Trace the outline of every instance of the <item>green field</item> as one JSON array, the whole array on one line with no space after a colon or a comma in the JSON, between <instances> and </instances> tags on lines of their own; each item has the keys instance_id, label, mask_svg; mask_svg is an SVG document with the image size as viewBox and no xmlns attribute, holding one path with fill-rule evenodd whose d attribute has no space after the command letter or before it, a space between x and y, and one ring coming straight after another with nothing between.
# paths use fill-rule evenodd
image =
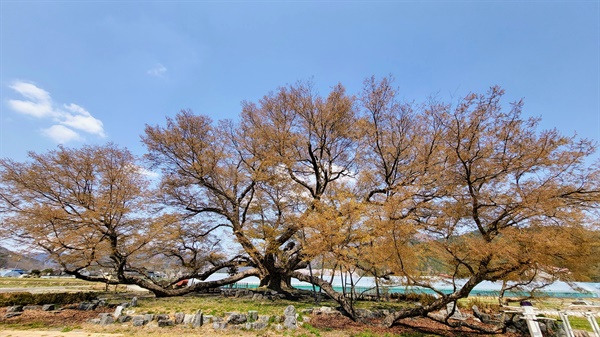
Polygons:
<instances>
[{"instance_id":1,"label":"green field","mask_svg":"<svg viewBox=\"0 0 600 337\"><path fill-rule=\"evenodd\" d=\"M56 287L66 287L89 288L90 290L99 289L103 289L106 285L103 283L90 282L73 278L8 278L0 278L0 289L5 288L33 288Z\"/></svg>"}]
</instances>

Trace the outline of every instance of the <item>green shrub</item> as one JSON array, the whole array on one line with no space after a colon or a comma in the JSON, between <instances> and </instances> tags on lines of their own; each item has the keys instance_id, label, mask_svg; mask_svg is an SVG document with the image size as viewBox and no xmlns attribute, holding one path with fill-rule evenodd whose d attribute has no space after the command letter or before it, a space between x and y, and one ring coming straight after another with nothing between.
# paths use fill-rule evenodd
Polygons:
<instances>
[{"instance_id":1,"label":"green shrub","mask_svg":"<svg viewBox=\"0 0 600 337\"><path fill-rule=\"evenodd\" d=\"M426 305L431 303L436 299L433 295L421 293L407 292L409 293L392 293L390 294L390 298L395 299L399 301L410 302L419 302Z\"/></svg>"},{"instance_id":2,"label":"green shrub","mask_svg":"<svg viewBox=\"0 0 600 337\"><path fill-rule=\"evenodd\" d=\"M93 292L62 293L48 293L34 294L27 292L19 292L15 293L0 293L0 307L19 305L32 305L55 304L60 305L77 303L91 301L97 299L97 294Z\"/></svg>"},{"instance_id":3,"label":"green shrub","mask_svg":"<svg viewBox=\"0 0 600 337\"><path fill-rule=\"evenodd\" d=\"M465 300L460 302L459 303L459 307L470 310L475 304L481 311L486 312L498 311L500 308L499 304L487 298L474 297L470 297Z\"/></svg>"}]
</instances>

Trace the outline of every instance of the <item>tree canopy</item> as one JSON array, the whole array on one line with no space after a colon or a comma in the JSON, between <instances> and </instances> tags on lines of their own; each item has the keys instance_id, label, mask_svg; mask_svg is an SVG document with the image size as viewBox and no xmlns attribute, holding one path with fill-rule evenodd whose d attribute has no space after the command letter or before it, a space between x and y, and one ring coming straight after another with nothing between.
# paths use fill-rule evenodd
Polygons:
<instances>
[{"instance_id":1,"label":"tree canopy","mask_svg":"<svg viewBox=\"0 0 600 337\"><path fill-rule=\"evenodd\" d=\"M324 276L313 273L313 267L359 276L372 275L376 281L394 276L405 284L429 288L439 294L435 301L388 315L386 322L392 324L403 317L425 315L465 296L481 281L530 281L541 275L552 278L567 273L578 278L593 276L599 261L598 210L600 199L600 166L590 162L597 145L588 140L561 135L557 130L538 130L539 119L522 117L523 101L503 105L504 90L494 86L485 94L470 94L453 104L431 100L425 103L401 103L391 78L366 78L361 93L350 95L340 83L325 96L319 95L311 82L300 82L279 88L256 102L243 102L239 121L216 121L185 109L162 125L147 125L142 140L148 149L143 162L162 173L155 187L141 168L141 162L126 150L112 144L71 149L62 147L44 154L30 153L28 162L0 161L3 234L21 243L34 245L50 253L67 272L85 279L101 279L107 282L138 284L163 297L231 283L248 276L257 276L264 287L287 293L291 288L290 278L311 282L339 302L348 316L358 320L353 291L338 293ZM230 276L221 281L199 282L186 289L172 289L175 282L192 277L202 281L221 268L229 268ZM160 282L151 276L150 260L177 272ZM437 274L446 274L455 287L449 295L433 287ZM221 245L223 236L237 250L224 255ZM90 277L84 270L102 268L107 274Z\"/></svg>"}]
</instances>

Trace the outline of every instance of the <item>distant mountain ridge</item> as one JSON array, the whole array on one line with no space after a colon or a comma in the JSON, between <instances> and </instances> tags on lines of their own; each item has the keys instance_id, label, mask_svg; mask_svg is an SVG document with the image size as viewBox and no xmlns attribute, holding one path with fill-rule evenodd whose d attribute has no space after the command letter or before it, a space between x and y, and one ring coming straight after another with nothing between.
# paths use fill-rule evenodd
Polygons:
<instances>
[{"instance_id":1,"label":"distant mountain ridge","mask_svg":"<svg viewBox=\"0 0 600 337\"><path fill-rule=\"evenodd\" d=\"M48 255L43 253L26 254L21 254L0 246L0 269L12 269L35 270L33 269L41 270L47 268L52 268L56 266L54 262L48 259Z\"/></svg>"}]
</instances>

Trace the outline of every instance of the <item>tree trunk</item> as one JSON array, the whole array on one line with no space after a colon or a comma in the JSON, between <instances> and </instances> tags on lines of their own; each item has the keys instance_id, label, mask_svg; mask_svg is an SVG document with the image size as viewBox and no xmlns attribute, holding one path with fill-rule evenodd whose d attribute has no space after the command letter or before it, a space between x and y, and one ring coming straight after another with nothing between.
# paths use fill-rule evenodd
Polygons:
<instances>
[{"instance_id":1,"label":"tree trunk","mask_svg":"<svg viewBox=\"0 0 600 337\"><path fill-rule=\"evenodd\" d=\"M295 271L290 275L301 281L308 282L314 284L318 286L327 294L341 306L343 311L342 313L346 316L355 321L357 320L357 316L355 310L353 302L344 296L344 294L335 291L330 283L317 277L312 276L308 275Z\"/></svg>"},{"instance_id":2,"label":"tree trunk","mask_svg":"<svg viewBox=\"0 0 600 337\"><path fill-rule=\"evenodd\" d=\"M260 279L260 287L265 287L271 290L276 291L280 293L288 293L291 288L291 278L288 274L286 269L278 265L276 256L273 254L266 254L261 264L262 265Z\"/></svg>"},{"instance_id":3,"label":"tree trunk","mask_svg":"<svg viewBox=\"0 0 600 337\"><path fill-rule=\"evenodd\" d=\"M428 305L423 305L418 307L405 309L389 314L384 320L383 326L390 327L397 323L401 319L410 317L425 316L431 312L444 308L447 304L458 300L459 299L467 297L472 289L483 280L482 275L475 275L468 280L461 288L450 294L440 297Z\"/></svg>"},{"instance_id":4,"label":"tree trunk","mask_svg":"<svg viewBox=\"0 0 600 337\"><path fill-rule=\"evenodd\" d=\"M270 273L262 277L260 281L260 287L265 287L268 289L273 290L279 293L287 293L292 288L291 283L291 276L286 276L280 272L273 272L275 273Z\"/></svg>"},{"instance_id":5,"label":"tree trunk","mask_svg":"<svg viewBox=\"0 0 600 337\"><path fill-rule=\"evenodd\" d=\"M103 277L91 277L83 275L76 271L68 271L66 272L76 277L76 278L88 281L103 282L113 285L124 284L132 284L137 285L151 292L157 297L168 297L179 296L198 291L217 288L226 285L231 284L251 276L259 276L259 270L255 269L249 269L235 274L223 279L212 281L204 281L196 283L190 286L176 289L164 287L149 280L142 277L120 275L122 276L118 279L110 279Z\"/></svg>"}]
</instances>

